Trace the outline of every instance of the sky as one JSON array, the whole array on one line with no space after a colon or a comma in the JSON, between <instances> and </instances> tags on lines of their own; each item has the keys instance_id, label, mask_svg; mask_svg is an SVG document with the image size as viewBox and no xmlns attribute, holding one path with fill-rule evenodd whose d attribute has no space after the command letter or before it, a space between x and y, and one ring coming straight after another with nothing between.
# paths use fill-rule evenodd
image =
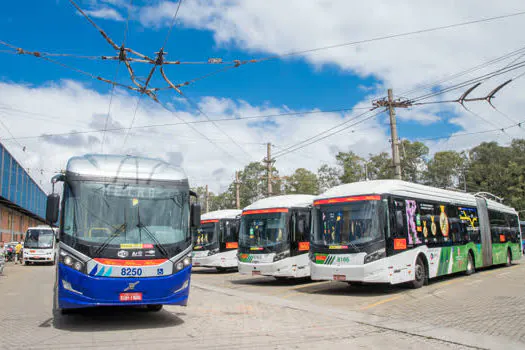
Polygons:
<instances>
[{"instance_id":1,"label":"sky","mask_svg":"<svg viewBox=\"0 0 525 350\"><path fill-rule=\"evenodd\" d=\"M518 64L525 61L525 44L520 33L525 32L525 7L520 0L497 2L485 0L401 1L372 0L364 2L337 0L280 1L230 0L185 0L179 5L178 1L77 0L76 4L116 43L153 58L162 47L167 61L200 62L205 64L164 65L165 75L175 84L210 75L181 88L182 95L168 87L157 68L147 87L162 88L156 93L159 103L125 86L134 86L124 63L99 58L119 54L74 6L67 0L31 1L5 1L0 4L0 41L25 50L68 55L43 58L17 54L10 46L0 45L0 140L46 190L50 189L49 180L54 172L64 169L69 157L90 153L128 154L160 158L185 169L193 186L209 185L212 191L221 192L232 182L235 172L250 162L263 160L267 142L271 143L276 165L282 175L288 175L301 166L315 172L322 164L334 164L337 151L353 151L365 158L371 153L390 152L388 115L380 110L369 111L375 100L385 97L391 87L396 98L414 99L463 82L462 88L425 99L419 102L437 102L456 99L471 86L469 80L509 67L517 68L483 81L470 97L481 97L509 79L514 80L500 91L493 101L497 109L482 101L466 103L468 110L457 103L433 103L397 110L399 137L413 141L420 140L426 143L431 152L468 149L484 141L496 141L504 145L524 136L524 129L514 125L523 120L525 81L520 74L525 72ZM206 64L210 58L225 61L258 59L272 57L213 74L228 65ZM138 82L144 83L152 67L150 63L132 62L131 66ZM402 36L395 35L508 15L513 16ZM298 144L326 130L331 130L317 139ZM93 78L99 77L122 84L115 86Z\"/></svg>"}]
</instances>

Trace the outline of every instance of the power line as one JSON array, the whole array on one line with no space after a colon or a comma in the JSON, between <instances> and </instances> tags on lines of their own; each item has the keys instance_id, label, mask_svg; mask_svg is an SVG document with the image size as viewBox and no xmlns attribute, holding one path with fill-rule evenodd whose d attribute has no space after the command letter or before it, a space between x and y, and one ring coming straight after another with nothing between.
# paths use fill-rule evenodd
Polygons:
<instances>
[{"instance_id":1,"label":"power line","mask_svg":"<svg viewBox=\"0 0 525 350\"><path fill-rule=\"evenodd\" d=\"M130 131L134 124L136 117L136 115L143 93L147 91L147 88L155 71L158 65L162 67L163 61L164 49L167 43L172 30L182 2L182 0L179 0L177 8L172 18L171 24L168 31L164 41L163 45L157 54L157 58L154 65L150 71L148 76L142 88L141 89L141 93L137 100L137 101L133 117L130 125L126 133L122 147L123 148L125 147L128 137ZM147 95L157 102L158 102L156 97L149 94ZM131 68L129 64L127 64L128 69L130 69L130 74L133 80L133 76L131 72Z\"/></svg>"},{"instance_id":2,"label":"power line","mask_svg":"<svg viewBox=\"0 0 525 350\"><path fill-rule=\"evenodd\" d=\"M367 106L366 108L344 108L324 110L319 110L299 112L290 112L244 117L236 117L217 119L213 122L227 122L251 120L272 118L277 117L284 117L302 115L319 114L343 112L350 111L354 109L359 110L365 109L370 110ZM64 136L80 134L86 134L103 132L104 129L94 129L96 130L76 131L61 133L49 133L45 135L23 136L17 139L35 139L50 136ZM194 121L173 123L151 124L140 126L134 126L130 129L142 129L193 124L211 123L209 120L200 120ZM64 117L55 115L36 113L9 107L0 107L1 108L31 115L40 116L56 119ZM125 130L129 129L129 127L117 127L106 129L106 131L113 132ZM169 111L171 113L175 112Z\"/></svg>"},{"instance_id":3,"label":"power line","mask_svg":"<svg viewBox=\"0 0 525 350\"><path fill-rule=\"evenodd\" d=\"M102 136L101 149L101 153L103 153L105 141L106 132L108 121L110 117L110 113L115 89L115 85L112 85L111 90L108 111L105 122L103 135ZM133 0L130 0L130 4L128 8L128 12L126 20L123 40L121 48L125 47L125 44L127 40L127 36L129 27L129 21ZM115 77L112 81L118 81L118 77L120 66L121 60L119 60L117 66L115 73Z\"/></svg>"},{"instance_id":4,"label":"power line","mask_svg":"<svg viewBox=\"0 0 525 350\"><path fill-rule=\"evenodd\" d=\"M207 115L191 98L184 93L181 92L181 94L195 109L209 121L223 134L234 144L244 153L247 155L249 160L251 160L252 155L247 152L239 143L226 132L220 128L218 124Z\"/></svg>"},{"instance_id":5,"label":"power line","mask_svg":"<svg viewBox=\"0 0 525 350\"><path fill-rule=\"evenodd\" d=\"M522 124L525 124L525 120L505 127L487 130L474 132L458 133L454 134L450 134L443 136L424 138L419 138L416 140L421 141L430 141L442 139L451 138L461 137L474 135L490 133L495 132L503 132L506 130L517 127L522 127Z\"/></svg>"},{"instance_id":6,"label":"power line","mask_svg":"<svg viewBox=\"0 0 525 350\"><path fill-rule=\"evenodd\" d=\"M303 144L299 146L292 149L290 149L275 156L273 157L276 158L281 157L287 154L291 153L308 146L314 143L318 142L334 135L348 129L371 119L382 113L382 111L378 111L378 112L371 115L366 118L356 122L352 124L341 129L337 130L322 137L318 139L311 141L307 143L301 142Z\"/></svg>"},{"instance_id":7,"label":"power line","mask_svg":"<svg viewBox=\"0 0 525 350\"><path fill-rule=\"evenodd\" d=\"M370 112L370 108L369 107L367 111L336 125L335 126L325 130L310 137L300 142L294 144L285 148L282 150L277 152L274 156L274 157L278 157L282 153L288 153L287 151L309 141L322 135L328 133L333 130L345 125L349 123Z\"/></svg>"}]
</instances>

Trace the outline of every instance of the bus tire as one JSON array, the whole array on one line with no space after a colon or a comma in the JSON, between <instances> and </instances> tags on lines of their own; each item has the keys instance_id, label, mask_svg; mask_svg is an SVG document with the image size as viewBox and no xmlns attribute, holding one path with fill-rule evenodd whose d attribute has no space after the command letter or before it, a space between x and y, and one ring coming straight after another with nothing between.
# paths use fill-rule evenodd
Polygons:
<instances>
[{"instance_id":1,"label":"bus tire","mask_svg":"<svg viewBox=\"0 0 525 350\"><path fill-rule=\"evenodd\" d=\"M159 304L149 304L151 305L147 305L147 310L149 311L156 312L160 311L163 307L163 305Z\"/></svg>"},{"instance_id":2,"label":"bus tire","mask_svg":"<svg viewBox=\"0 0 525 350\"><path fill-rule=\"evenodd\" d=\"M507 252L507 257L505 266L509 267L510 266L512 265L512 257L510 249L508 249Z\"/></svg>"},{"instance_id":3,"label":"bus tire","mask_svg":"<svg viewBox=\"0 0 525 350\"><path fill-rule=\"evenodd\" d=\"M465 273L467 275L472 275L474 272L475 274L475 265L473 256L472 251L469 251L468 256L467 265Z\"/></svg>"},{"instance_id":4,"label":"bus tire","mask_svg":"<svg viewBox=\"0 0 525 350\"><path fill-rule=\"evenodd\" d=\"M413 289L417 289L422 287L425 283L427 279L425 265L421 257L417 257L416 263L414 267L414 279L410 284L410 285Z\"/></svg>"}]
</instances>

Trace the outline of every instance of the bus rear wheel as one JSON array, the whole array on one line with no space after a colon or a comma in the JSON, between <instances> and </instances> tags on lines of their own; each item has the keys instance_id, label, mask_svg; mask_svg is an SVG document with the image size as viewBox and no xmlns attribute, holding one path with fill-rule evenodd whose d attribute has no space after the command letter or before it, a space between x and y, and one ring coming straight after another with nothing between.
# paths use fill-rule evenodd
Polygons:
<instances>
[{"instance_id":1,"label":"bus rear wheel","mask_svg":"<svg viewBox=\"0 0 525 350\"><path fill-rule=\"evenodd\" d=\"M156 312L160 311L163 307L163 305L157 304L149 304L151 305L147 305L147 310L149 311Z\"/></svg>"},{"instance_id":2,"label":"bus rear wheel","mask_svg":"<svg viewBox=\"0 0 525 350\"><path fill-rule=\"evenodd\" d=\"M471 275L475 272L475 268L474 259L471 251L470 253L469 251L468 256L466 272L465 271L466 275Z\"/></svg>"},{"instance_id":3,"label":"bus rear wheel","mask_svg":"<svg viewBox=\"0 0 525 350\"><path fill-rule=\"evenodd\" d=\"M510 250L507 250L507 255L506 264L504 264L508 267L512 265L512 258Z\"/></svg>"},{"instance_id":4,"label":"bus rear wheel","mask_svg":"<svg viewBox=\"0 0 525 350\"><path fill-rule=\"evenodd\" d=\"M420 288L423 286L426 280L426 271L425 266L421 258L422 257L418 257L416 261L415 267L414 270L414 280L410 283L411 287L415 289Z\"/></svg>"}]
</instances>

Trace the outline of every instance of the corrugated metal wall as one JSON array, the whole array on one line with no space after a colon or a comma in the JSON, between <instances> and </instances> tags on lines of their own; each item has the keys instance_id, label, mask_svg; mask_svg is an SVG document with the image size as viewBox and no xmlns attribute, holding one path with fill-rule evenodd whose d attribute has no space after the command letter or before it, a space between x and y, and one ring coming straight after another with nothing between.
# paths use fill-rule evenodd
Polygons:
<instances>
[{"instance_id":1,"label":"corrugated metal wall","mask_svg":"<svg viewBox=\"0 0 525 350\"><path fill-rule=\"evenodd\" d=\"M1 196L6 199L27 210L42 218L45 218L46 202L46 194L31 178L28 174L3 146L0 143L0 180Z\"/></svg>"}]
</instances>

